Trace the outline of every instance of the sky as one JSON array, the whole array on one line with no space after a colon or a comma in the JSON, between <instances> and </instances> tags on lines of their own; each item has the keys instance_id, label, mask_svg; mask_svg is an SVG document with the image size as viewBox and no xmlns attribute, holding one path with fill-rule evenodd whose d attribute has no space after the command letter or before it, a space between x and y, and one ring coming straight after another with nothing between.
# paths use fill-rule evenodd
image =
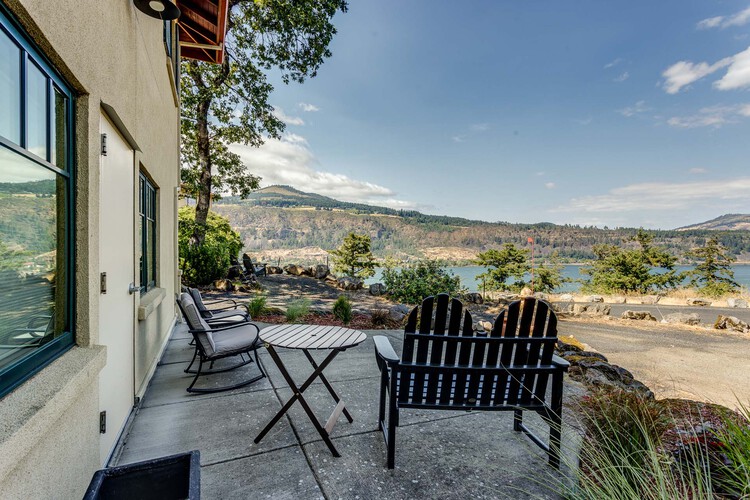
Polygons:
<instances>
[{"instance_id":1,"label":"sky","mask_svg":"<svg viewBox=\"0 0 750 500\"><path fill-rule=\"evenodd\" d=\"M750 213L750 0L633 0L626 2L591 0L467 0L463 2L436 0L350 0L349 11L334 18L338 32L330 46L333 53L312 80L284 85L275 73L270 78L276 89L269 100L287 126L282 140L270 139L260 148L234 145L250 171L264 178L260 185L284 184L337 199L489 221L571 224L617 227L674 228L711 219L726 213Z\"/></svg>"}]
</instances>

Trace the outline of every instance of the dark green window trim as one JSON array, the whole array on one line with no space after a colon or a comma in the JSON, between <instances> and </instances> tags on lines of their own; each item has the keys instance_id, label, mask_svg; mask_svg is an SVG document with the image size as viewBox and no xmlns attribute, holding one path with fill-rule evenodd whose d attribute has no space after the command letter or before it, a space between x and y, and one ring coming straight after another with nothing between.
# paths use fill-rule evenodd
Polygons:
<instances>
[{"instance_id":1,"label":"dark green window trim","mask_svg":"<svg viewBox=\"0 0 750 500\"><path fill-rule=\"evenodd\" d=\"M50 363L74 345L75 289L75 277L74 273L75 249L74 233L75 223L75 161L74 146L75 128L73 92L65 81L29 38L4 5L0 4L0 32L9 38L21 51L21 80L20 139L18 144L0 135L0 147L24 158L52 172L65 180L65 207L63 244L66 251L63 267L66 278L64 292L67 296L64 323L61 333L47 343L36 348L27 355L0 370L0 399ZM27 67L34 65L46 78L46 121L45 125L46 153L44 158L27 151L28 132L27 113ZM53 163L53 137L55 92L61 95L63 100L60 111L64 112L63 156L65 164L63 169Z\"/></svg>"},{"instance_id":2,"label":"dark green window trim","mask_svg":"<svg viewBox=\"0 0 750 500\"><path fill-rule=\"evenodd\" d=\"M141 247L140 270L140 290L142 294L147 292L156 286L157 234L157 223L156 210L157 190L147 177L142 173L140 173L139 186L139 208Z\"/></svg>"}]
</instances>

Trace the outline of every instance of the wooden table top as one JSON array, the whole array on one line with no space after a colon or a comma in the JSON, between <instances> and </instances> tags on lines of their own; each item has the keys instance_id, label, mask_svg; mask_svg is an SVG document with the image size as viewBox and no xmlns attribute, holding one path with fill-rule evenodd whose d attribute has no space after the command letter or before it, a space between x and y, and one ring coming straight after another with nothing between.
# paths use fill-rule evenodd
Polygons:
<instances>
[{"instance_id":1,"label":"wooden table top","mask_svg":"<svg viewBox=\"0 0 750 500\"><path fill-rule=\"evenodd\" d=\"M366 339L366 334L360 331L342 327L317 325L297 324L286 324L267 327L260 332L260 340L276 347L299 349L344 349L358 345Z\"/></svg>"}]
</instances>

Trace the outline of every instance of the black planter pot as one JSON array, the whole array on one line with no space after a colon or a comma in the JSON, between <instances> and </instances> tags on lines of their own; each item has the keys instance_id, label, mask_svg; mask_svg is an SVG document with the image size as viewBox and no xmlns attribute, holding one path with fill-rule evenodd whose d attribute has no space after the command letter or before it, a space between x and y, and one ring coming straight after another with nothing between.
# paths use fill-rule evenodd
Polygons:
<instances>
[{"instance_id":1,"label":"black planter pot","mask_svg":"<svg viewBox=\"0 0 750 500\"><path fill-rule=\"evenodd\" d=\"M113 500L125 499L154 500L188 499L193 500L200 500L200 454L197 450L186 453L100 470L95 473L84 496L84 500L106 499Z\"/></svg>"}]
</instances>

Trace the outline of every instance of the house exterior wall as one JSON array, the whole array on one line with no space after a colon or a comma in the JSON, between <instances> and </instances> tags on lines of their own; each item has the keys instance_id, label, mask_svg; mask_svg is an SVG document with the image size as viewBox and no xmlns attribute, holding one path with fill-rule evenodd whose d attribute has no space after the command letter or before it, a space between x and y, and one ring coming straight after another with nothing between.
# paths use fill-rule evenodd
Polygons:
<instances>
[{"instance_id":1,"label":"house exterior wall","mask_svg":"<svg viewBox=\"0 0 750 500\"><path fill-rule=\"evenodd\" d=\"M28 498L39 497L70 498L81 497L94 471L102 466L99 450L98 374L109 356L117 356L98 345L100 331L107 326L107 318L99 318L99 257L101 249L99 243L99 207L108 200L99 200L100 118L104 110L137 145L134 168L142 168L158 189L158 255L157 288L135 299L135 359L134 376L136 395L143 392L175 320L174 294L178 281L176 267L176 189L179 179L179 109L170 62L163 44L163 22L143 15L127 0L0 0L10 10L27 34L78 94L76 101L76 191L75 254L76 306L74 329L76 346L0 401L0 492L4 498ZM140 236L138 232L133 255L137 274ZM120 428L123 422L108 422L108 426Z\"/></svg>"}]
</instances>

